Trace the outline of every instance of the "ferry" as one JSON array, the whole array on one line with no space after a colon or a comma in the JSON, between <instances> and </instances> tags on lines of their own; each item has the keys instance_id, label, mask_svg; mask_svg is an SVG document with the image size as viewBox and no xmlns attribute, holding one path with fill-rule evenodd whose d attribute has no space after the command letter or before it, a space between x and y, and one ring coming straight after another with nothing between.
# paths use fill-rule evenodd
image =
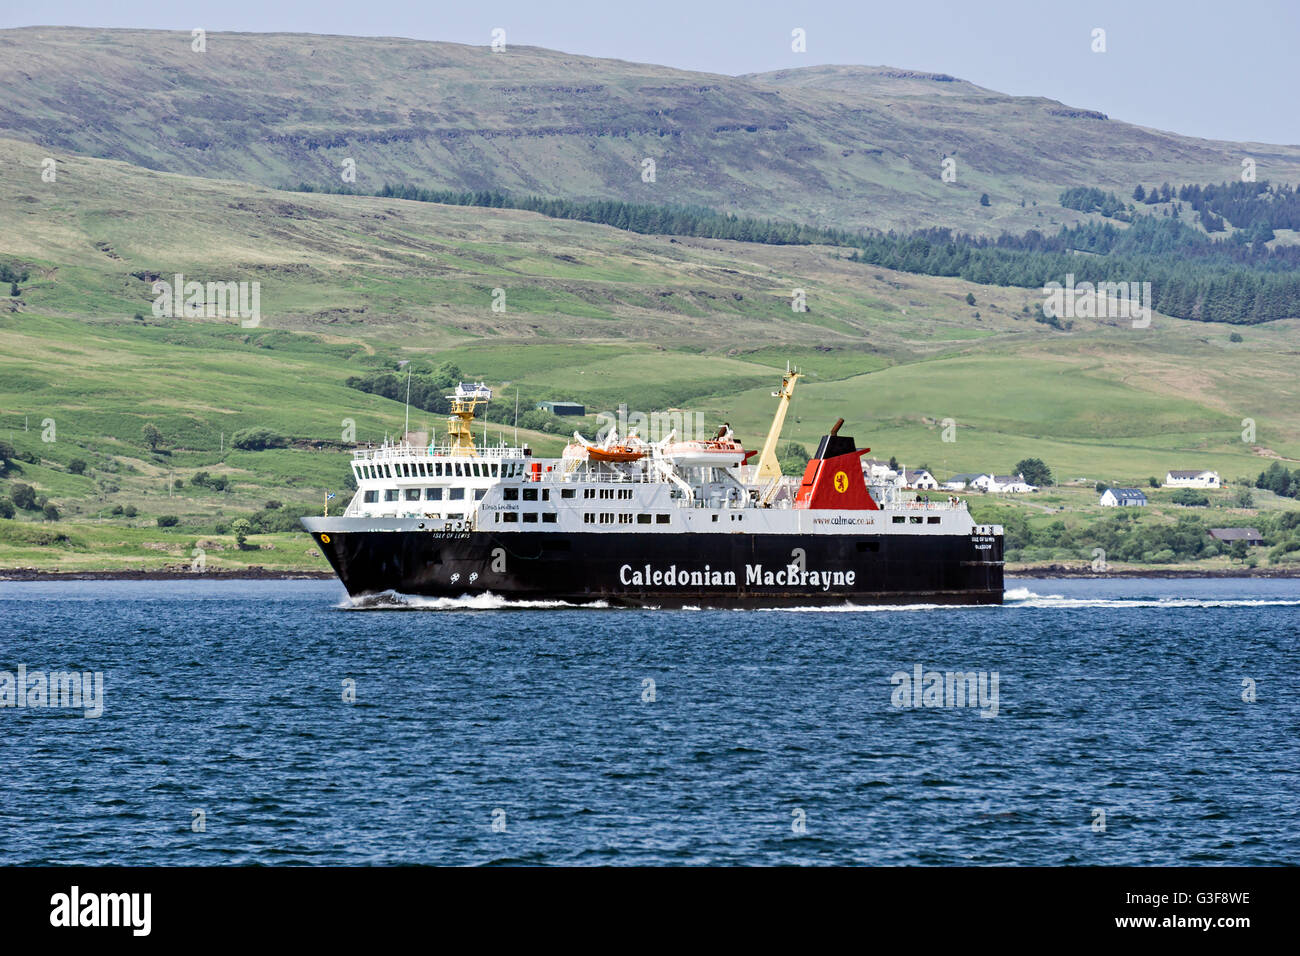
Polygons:
<instances>
[{"instance_id":1,"label":"ferry","mask_svg":"<svg viewBox=\"0 0 1300 956\"><path fill-rule=\"evenodd\" d=\"M485 383L460 383L450 397L451 409L443 441L394 441L354 450L351 467L357 491L342 513L301 519L351 597L388 593L459 599L490 594L510 600L646 607L807 607L896 604L1000 604L1003 599L1003 528L974 522L964 501L952 495L941 501L868 479L854 438L841 434L843 418L830 427L801 476L782 475L775 450L799 372L787 369L778 397L778 408L756 466L726 425L710 439L645 442L634 434L594 443L577 436L561 458L537 457L527 445L474 442L475 412L492 398Z\"/></svg>"}]
</instances>

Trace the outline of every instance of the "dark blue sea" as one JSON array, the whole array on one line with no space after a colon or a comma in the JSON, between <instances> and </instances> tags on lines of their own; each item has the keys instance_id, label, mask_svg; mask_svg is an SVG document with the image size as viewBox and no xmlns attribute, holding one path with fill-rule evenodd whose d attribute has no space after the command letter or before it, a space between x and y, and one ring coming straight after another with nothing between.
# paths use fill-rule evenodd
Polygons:
<instances>
[{"instance_id":1,"label":"dark blue sea","mask_svg":"<svg viewBox=\"0 0 1300 956\"><path fill-rule=\"evenodd\" d=\"M334 582L0 583L0 671L12 674L12 706L0 710L0 864L1300 864L1300 580L1012 580L1005 607L779 611L648 611L390 600L354 609ZM75 670L103 675L102 714L17 700L18 666L32 674ZM964 701L949 690L946 672L983 674L984 698ZM902 684L920 671L934 707Z\"/></svg>"}]
</instances>

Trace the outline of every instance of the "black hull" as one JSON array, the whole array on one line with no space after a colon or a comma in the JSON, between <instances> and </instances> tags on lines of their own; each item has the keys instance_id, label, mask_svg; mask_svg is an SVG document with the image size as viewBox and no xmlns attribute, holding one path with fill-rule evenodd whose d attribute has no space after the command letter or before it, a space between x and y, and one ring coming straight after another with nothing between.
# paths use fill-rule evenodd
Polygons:
<instances>
[{"instance_id":1,"label":"black hull","mask_svg":"<svg viewBox=\"0 0 1300 956\"><path fill-rule=\"evenodd\" d=\"M454 598L488 592L512 600L556 600L579 604L602 602L618 606L784 607L853 604L1002 604L1003 595L1003 541L1001 536L919 535L904 534L875 536L750 534L523 533L337 530L312 534L347 590L354 597L391 591L412 595Z\"/></svg>"}]
</instances>

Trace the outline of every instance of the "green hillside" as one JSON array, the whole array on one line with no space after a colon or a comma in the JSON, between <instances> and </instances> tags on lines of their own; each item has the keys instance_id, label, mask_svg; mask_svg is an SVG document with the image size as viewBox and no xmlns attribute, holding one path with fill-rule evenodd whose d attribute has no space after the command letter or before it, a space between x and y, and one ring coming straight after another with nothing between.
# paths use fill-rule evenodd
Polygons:
<instances>
[{"instance_id":1,"label":"green hillside","mask_svg":"<svg viewBox=\"0 0 1300 956\"><path fill-rule=\"evenodd\" d=\"M0 261L28 273L16 296L0 298L0 439L14 445L19 459L0 480L0 498L24 483L57 506L59 521L25 509L0 525L0 567L186 564L200 545L212 566L312 567L319 561L290 533L252 535L257 551L234 549L231 522L254 514L271 530L321 506L327 490L346 498L345 419L364 443L402 430L403 405L347 387L347 380L414 358L420 363L454 362L468 376L486 378L508 404L514 394L584 401L594 414L626 401L633 411L681 410L732 423L750 446L762 441L772 410L771 390L787 360L806 369L784 437L809 446L841 414L860 444L939 473L1008 469L1024 456L1042 457L1059 477L1137 484L1170 468L1213 467L1228 479L1257 474L1277 455L1300 459L1300 387L1294 374L1299 324L1293 319L1250 328L1233 344L1228 326L1156 316L1150 329L1083 319L1066 333L1032 320L1041 299L1035 292L892 272L846 261L843 250L636 235L601 226L520 212L336 195L286 193L255 186L153 172L121 163L66 156L54 184L39 181L40 148L0 140ZM262 322L250 329L233 320L154 317L151 278L178 272L199 280L261 282ZM263 451L231 450L233 432L262 427L284 435L290 447ZM557 451L568 428L595 429L591 416L523 435L545 454ZM1087 518L1089 485L1064 504ZM192 482L199 471L227 481L225 491ZM147 423L160 429L162 444L151 451L142 433ZM440 420L416 409L411 426L438 428ZM790 310L794 289L806 291L808 312ZM1292 508L1295 501L1260 495L1260 506ZM1242 419L1255 420L1256 441L1242 442ZM506 312L492 311L492 289L504 289ZM956 421L956 441L941 440L946 417ZM1044 499L1008 505L1044 514ZM158 516L176 516L175 527L158 528Z\"/></svg>"},{"instance_id":2,"label":"green hillside","mask_svg":"<svg viewBox=\"0 0 1300 956\"><path fill-rule=\"evenodd\" d=\"M1113 121L1081 105L1005 95L944 76L890 68L824 66L734 78L510 45L501 54L476 46L397 39L283 34L207 34L205 52L194 52L189 32L36 27L0 31L0 135L40 144L55 158L73 153L120 160L145 168L270 185L341 183L345 160L355 161L356 188L373 191L386 183L700 206L821 226L893 228L944 225L990 233L1054 229L1082 217L1057 205L1061 190L1072 185L1131 191L1135 183L1215 183L1238 176L1243 155L1256 159L1262 179L1300 180L1300 148L1200 140ZM941 162L955 159L955 182L941 181ZM642 179L645 159L656 163L653 182Z\"/></svg>"}]
</instances>

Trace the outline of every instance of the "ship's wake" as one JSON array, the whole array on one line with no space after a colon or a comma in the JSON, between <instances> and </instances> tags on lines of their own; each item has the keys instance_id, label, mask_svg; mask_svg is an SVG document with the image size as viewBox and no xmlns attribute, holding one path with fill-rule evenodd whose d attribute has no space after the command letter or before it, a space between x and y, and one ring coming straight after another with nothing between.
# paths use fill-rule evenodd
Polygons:
<instances>
[{"instance_id":1,"label":"ship's wake","mask_svg":"<svg viewBox=\"0 0 1300 956\"><path fill-rule=\"evenodd\" d=\"M1258 607L1289 607L1300 606L1300 600L1256 598L1221 598L1135 597L1130 598L1068 597L1058 594L1040 595L1025 587L1005 590L1004 595L1004 607L1061 609L1078 608L1086 609L1093 608L1155 608L1160 609Z\"/></svg>"},{"instance_id":2,"label":"ship's wake","mask_svg":"<svg viewBox=\"0 0 1300 956\"><path fill-rule=\"evenodd\" d=\"M357 611L473 611L521 609L530 610L565 608L572 609L606 609L609 605L602 601L585 604L579 604L562 601L509 599L489 592L474 595L466 594L454 598L446 597L437 598L403 594L392 590L376 594L363 595L346 600L337 606L339 609Z\"/></svg>"}]
</instances>

